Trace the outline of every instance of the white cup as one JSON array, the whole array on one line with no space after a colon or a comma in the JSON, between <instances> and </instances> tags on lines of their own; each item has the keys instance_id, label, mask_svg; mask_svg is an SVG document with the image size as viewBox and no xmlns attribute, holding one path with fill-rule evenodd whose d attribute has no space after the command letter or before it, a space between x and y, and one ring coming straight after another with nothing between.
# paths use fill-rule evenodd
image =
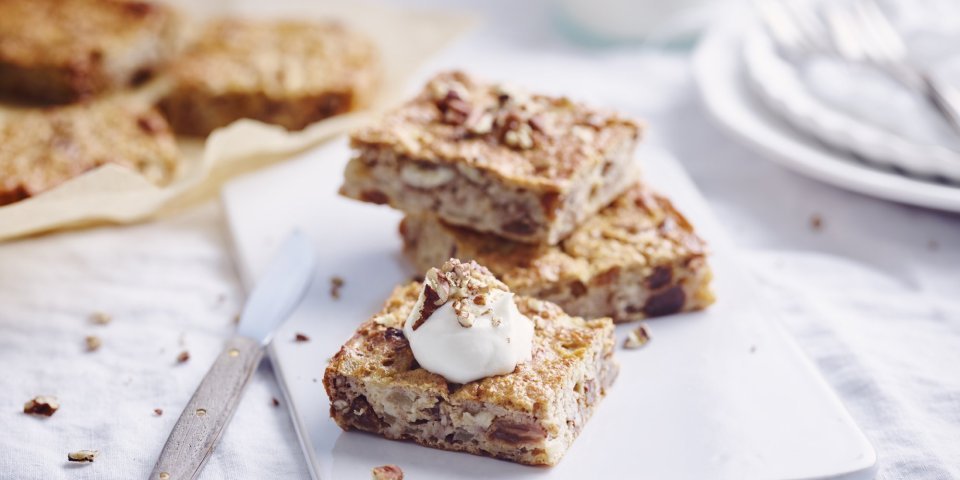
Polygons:
<instances>
[{"instance_id":1,"label":"white cup","mask_svg":"<svg viewBox=\"0 0 960 480\"><path fill-rule=\"evenodd\" d=\"M555 0L555 5L561 20L570 34L582 40L595 43L625 43L656 39L665 39L670 40L688 35L699 29L708 10L723 0Z\"/></svg>"}]
</instances>

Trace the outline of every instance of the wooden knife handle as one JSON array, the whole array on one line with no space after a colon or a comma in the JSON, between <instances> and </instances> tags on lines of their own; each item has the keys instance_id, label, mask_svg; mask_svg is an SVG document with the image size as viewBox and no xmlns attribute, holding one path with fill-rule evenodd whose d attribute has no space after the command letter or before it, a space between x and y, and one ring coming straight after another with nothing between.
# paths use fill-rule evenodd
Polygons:
<instances>
[{"instance_id":1,"label":"wooden knife handle","mask_svg":"<svg viewBox=\"0 0 960 480\"><path fill-rule=\"evenodd\" d=\"M245 388L263 356L263 347L255 340L241 336L233 336L227 343L186 406L174 427L149 478L151 480L184 480L196 478L212 452L224 429L236 410Z\"/></svg>"}]
</instances>

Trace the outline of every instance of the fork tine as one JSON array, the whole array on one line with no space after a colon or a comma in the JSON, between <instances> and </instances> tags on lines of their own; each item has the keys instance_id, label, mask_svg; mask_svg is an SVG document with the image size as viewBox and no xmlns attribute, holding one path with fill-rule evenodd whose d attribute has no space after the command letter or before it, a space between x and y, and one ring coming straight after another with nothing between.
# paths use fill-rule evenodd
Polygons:
<instances>
[{"instance_id":1,"label":"fork tine","mask_svg":"<svg viewBox=\"0 0 960 480\"><path fill-rule=\"evenodd\" d=\"M858 27L858 23L845 8L832 5L825 9L824 14L827 20L831 37L836 49L842 57L852 60L860 61L866 58L865 51L862 44L862 33Z\"/></svg>"},{"instance_id":2,"label":"fork tine","mask_svg":"<svg viewBox=\"0 0 960 480\"><path fill-rule=\"evenodd\" d=\"M899 32L886 16L877 2L873 0L858 0L856 7L857 11L867 30L879 45L878 57L883 56L882 60L893 62L899 61L906 56L907 48Z\"/></svg>"},{"instance_id":3,"label":"fork tine","mask_svg":"<svg viewBox=\"0 0 960 480\"><path fill-rule=\"evenodd\" d=\"M776 0L754 0L752 3L755 9L759 14L764 25L775 41L783 48L793 51L806 50L809 46L805 42L797 27L783 7L781 2Z\"/></svg>"},{"instance_id":4,"label":"fork tine","mask_svg":"<svg viewBox=\"0 0 960 480\"><path fill-rule=\"evenodd\" d=\"M827 51L832 50L830 42L826 41L826 37L827 29L818 12L814 4L810 2L804 2L787 0L783 0L781 3L789 13L801 34L812 47L816 51Z\"/></svg>"}]
</instances>

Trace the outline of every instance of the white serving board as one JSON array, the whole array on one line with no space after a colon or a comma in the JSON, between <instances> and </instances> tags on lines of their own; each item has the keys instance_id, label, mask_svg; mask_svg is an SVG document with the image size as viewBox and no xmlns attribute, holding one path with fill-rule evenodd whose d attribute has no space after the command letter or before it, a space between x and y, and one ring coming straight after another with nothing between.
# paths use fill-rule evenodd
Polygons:
<instances>
[{"instance_id":1,"label":"white serving board","mask_svg":"<svg viewBox=\"0 0 960 480\"><path fill-rule=\"evenodd\" d=\"M739 267L735 252L702 198L678 163L665 152L640 151L648 181L670 196L710 243L718 302L707 311L649 321L652 341L641 350L616 352L622 366L617 382L560 464L553 468L530 467L468 454L445 452L356 432L342 432L328 416L329 403L321 382L326 363L359 324L376 311L394 286L409 280L414 272L402 258L397 226L402 215L386 207L353 202L336 194L349 153L343 138L285 163L231 182L222 195L234 243L237 266L248 287L277 245L291 228L300 228L313 239L320 255L317 277L303 305L274 338L271 354L314 476L325 480L369 478L371 467L383 464L399 464L410 479L493 478L807 479L816 478L868 479L874 476L877 455L830 388L779 325L774 312L764 306L749 276ZM338 301L329 296L329 279L336 274L347 280ZM312 339L307 343L293 343L294 332L303 332ZM629 326L620 326L618 336L622 340Z\"/></svg>"}]
</instances>

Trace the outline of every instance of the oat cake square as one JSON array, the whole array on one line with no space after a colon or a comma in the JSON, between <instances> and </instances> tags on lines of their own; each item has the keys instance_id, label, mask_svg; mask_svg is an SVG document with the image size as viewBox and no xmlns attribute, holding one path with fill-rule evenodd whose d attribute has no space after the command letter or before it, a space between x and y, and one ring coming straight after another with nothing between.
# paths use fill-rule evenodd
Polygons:
<instances>
[{"instance_id":1,"label":"oat cake square","mask_svg":"<svg viewBox=\"0 0 960 480\"><path fill-rule=\"evenodd\" d=\"M433 215L407 215L401 223L405 254L421 272L451 257L474 260L488 268L515 292L556 303L569 313L590 318L608 316L619 323L705 308L714 302L706 245L683 215L675 209L670 201L641 183L636 183L626 193L578 227L570 236L556 246L524 244L446 224Z\"/></svg>"},{"instance_id":2,"label":"oat cake square","mask_svg":"<svg viewBox=\"0 0 960 480\"><path fill-rule=\"evenodd\" d=\"M175 179L180 167L180 152L170 127L157 110L148 105L115 101L96 101L66 106L24 110L4 116L0 121L0 205L12 203L44 192L70 179L107 163L111 163L127 167L160 186L167 185Z\"/></svg>"},{"instance_id":3,"label":"oat cake square","mask_svg":"<svg viewBox=\"0 0 960 480\"><path fill-rule=\"evenodd\" d=\"M380 78L379 53L371 40L339 23L280 19L268 20L226 18L210 21L195 40L170 68L174 87L159 103L177 133L202 136L242 118L248 118L282 126L290 130L300 130L319 120L358 109L370 103L378 87Z\"/></svg>"},{"instance_id":4,"label":"oat cake square","mask_svg":"<svg viewBox=\"0 0 960 480\"><path fill-rule=\"evenodd\" d=\"M525 243L557 244L588 218L627 189L638 177L633 153L642 131L640 124L616 114L592 109L564 98L530 94L500 84L484 83L458 71L441 73L431 79L421 93L374 124L352 133L350 142L357 154L347 165L341 194L355 199L389 205L410 214L434 214L449 224L467 227Z\"/></svg>"}]
</instances>

